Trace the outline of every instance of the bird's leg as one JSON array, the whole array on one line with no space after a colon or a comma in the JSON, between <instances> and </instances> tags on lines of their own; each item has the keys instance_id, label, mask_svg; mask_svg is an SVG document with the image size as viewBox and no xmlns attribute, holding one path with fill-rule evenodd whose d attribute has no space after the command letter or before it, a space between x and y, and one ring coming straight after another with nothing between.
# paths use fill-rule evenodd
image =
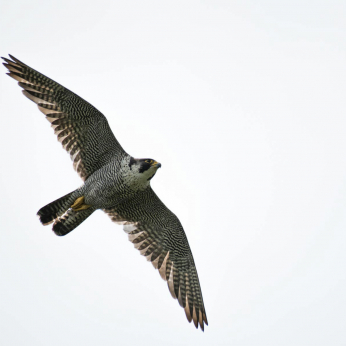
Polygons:
<instances>
[{"instance_id":1,"label":"bird's leg","mask_svg":"<svg viewBox=\"0 0 346 346\"><path fill-rule=\"evenodd\" d=\"M84 204L84 196L77 198L73 204L71 206L72 210L77 211L88 209L88 208L92 206Z\"/></svg>"}]
</instances>

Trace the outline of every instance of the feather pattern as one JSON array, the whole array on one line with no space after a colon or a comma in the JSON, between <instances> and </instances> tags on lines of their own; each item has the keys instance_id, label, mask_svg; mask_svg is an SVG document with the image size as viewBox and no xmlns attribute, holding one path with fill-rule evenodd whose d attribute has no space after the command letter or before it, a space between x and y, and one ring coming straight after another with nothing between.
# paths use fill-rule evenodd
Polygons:
<instances>
[{"instance_id":1,"label":"feather pattern","mask_svg":"<svg viewBox=\"0 0 346 346\"><path fill-rule=\"evenodd\" d=\"M56 82L33 69L17 59L10 55L12 60L4 58L5 62L4 65L9 71L8 75L18 81L19 86L23 88L23 94L32 101L36 103L40 111L45 114L59 140L65 150L69 153L72 160L74 168L82 179L85 180L95 171L112 161L116 158L120 159L127 155L114 136L105 117L97 109L77 95Z\"/></svg>"},{"instance_id":2,"label":"feather pattern","mask_svg":"<svg viewBox=\"0 0 346 346\"><path fill-rule=\"evenodd\" d=\"M140 252L147 260L152 262L154 268L158 269L161 276L167 282L169 290L173 298L178 299L179 304L184 308L187 318L189 322L193 321L196 327L204 330L204 324L208 325L201 289L196 268L190 247L184 231L177 217L164 205L151 188L148 189L136 195L135 199L128 200L114 208L104 209L113 221L124 225L124 230L128 235L129 239Z\"/></svg>"}]
</instances>

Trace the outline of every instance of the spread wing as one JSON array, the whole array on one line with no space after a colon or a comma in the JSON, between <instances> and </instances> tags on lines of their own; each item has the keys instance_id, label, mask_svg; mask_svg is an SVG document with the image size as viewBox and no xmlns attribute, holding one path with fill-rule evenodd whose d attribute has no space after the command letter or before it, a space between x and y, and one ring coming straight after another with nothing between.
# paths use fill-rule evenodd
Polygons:
<instances>
[{"instance_id":1,"label":"spread wing","mask_svg":"<svg viewBox=\"0 0 346 346\"><path fill-rule=\"evenodd\" d=\"M189 323L193 320L197 329L199 324L201 329L204 330L204 323L208 325L201 289L196 268L190 247L185 233L177 217L164 205L151 188L149 188L144 191L137 194L135 199L131 199L112 209L106 209L104 210L114 222L124 224L124 231L128 233L129 239L140 252L142 255L146 256L147 260L152 262L153 266L158 269L162 278L167 281L171 295L178 300L180 305L184 308Z\"/></svg>"},{"instance_id":2,"label":"spread wing","mask_svg":"<svg viewBox=\"0 0 346 346\"><path fill-rule=\"evenodd\" d=\"M23 88L23 94L38 105L39 110L45 114L63 147L70 155L75 169L82 179L86 180L88 176L115 158L121 159L122 157L127 155L114 136L104 115L90 104L74 93L47 77L31 68L17 59L10 55L12 60L2 58L7 62L3 64L9 71L8 75L18 81L19 86Z\"/></svg>"}]
</instances>

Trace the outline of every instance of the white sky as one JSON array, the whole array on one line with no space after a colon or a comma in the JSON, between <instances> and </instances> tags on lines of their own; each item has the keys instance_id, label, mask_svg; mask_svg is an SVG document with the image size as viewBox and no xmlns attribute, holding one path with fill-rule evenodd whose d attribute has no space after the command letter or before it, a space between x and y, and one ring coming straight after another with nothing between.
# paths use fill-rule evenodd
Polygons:
<instances>
[{"instance_id":1,"label":"white sky","mask_svg":"<svg viewBox=\"0 0 346 346\"><path fill-rule=\"evenodd\" d=\"M162 163L162 168L152 181L152 186L163 201L180 219L186 231L198 269L209 323L204 334L188 323L183 311L173 299L158 273L133 247L122 230L99 211L66 237L55 237L50 228L41 226L36 216L37 209L80 186L81 182L45 119L34 104L22 96L16 83L5 75L5 67L0 72L1 179L0 304L0 345L88 346L95 345L274 345L346 345L346 339L346 129L345 103L346 81L346 4L345 0L181 1L23 1L0 2L0 38L1 56L11 54L80 95L105 114L117 138L127 152L136 157L151 157Z\"/></svg>"}]
</instances>

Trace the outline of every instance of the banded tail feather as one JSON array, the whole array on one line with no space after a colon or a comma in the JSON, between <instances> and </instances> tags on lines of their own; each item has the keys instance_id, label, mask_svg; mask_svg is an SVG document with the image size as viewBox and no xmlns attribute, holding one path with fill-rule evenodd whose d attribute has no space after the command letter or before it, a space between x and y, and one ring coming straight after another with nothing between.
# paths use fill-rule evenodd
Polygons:
<instances>
[{"instance_id":1,"label":"banded tail feather","mask_svg":"<svg viewBox=\"0 0 346 346\"><path fill-rule=\"evenodd\" d=\"M92 214L96 209L92 207L89 208L84 210L78 211L74 211L73 209L69 209L63 216L55 220L54 224L53 225L53 230L55 234L59 236L63 236L69 233L73 230L78 226Z\"/></svg>"},{"instance_id":2,"label":"banded tail feather","mask_svg":"<svg viewBox=\"0 0 346 346\"><path fill-rule=\"evenodd\" d=\"M40 209L37 213L41 222L43 225L47 225L51 223L56 219L65 213L70 207L74 201L75 200L74 191L48 204Z\"/></svg>"},{"instance_id":3,"label":"banded tail feather","mask_svg":"<svg viewBox=\"0 0 346 346\"><path fill-rule=\"evenodd\" d=\"M39 217L42 224L46 225L50 224L54 222L53 226L53 230L55 234L59 236L63 236L69 233L79 225L97 209L91 207L87 209L77 211L72 209L75 202L81 196L75 191L74 191L54 201L43 207L39 210L37 214Z\"/></svg>"}]
</instances>

